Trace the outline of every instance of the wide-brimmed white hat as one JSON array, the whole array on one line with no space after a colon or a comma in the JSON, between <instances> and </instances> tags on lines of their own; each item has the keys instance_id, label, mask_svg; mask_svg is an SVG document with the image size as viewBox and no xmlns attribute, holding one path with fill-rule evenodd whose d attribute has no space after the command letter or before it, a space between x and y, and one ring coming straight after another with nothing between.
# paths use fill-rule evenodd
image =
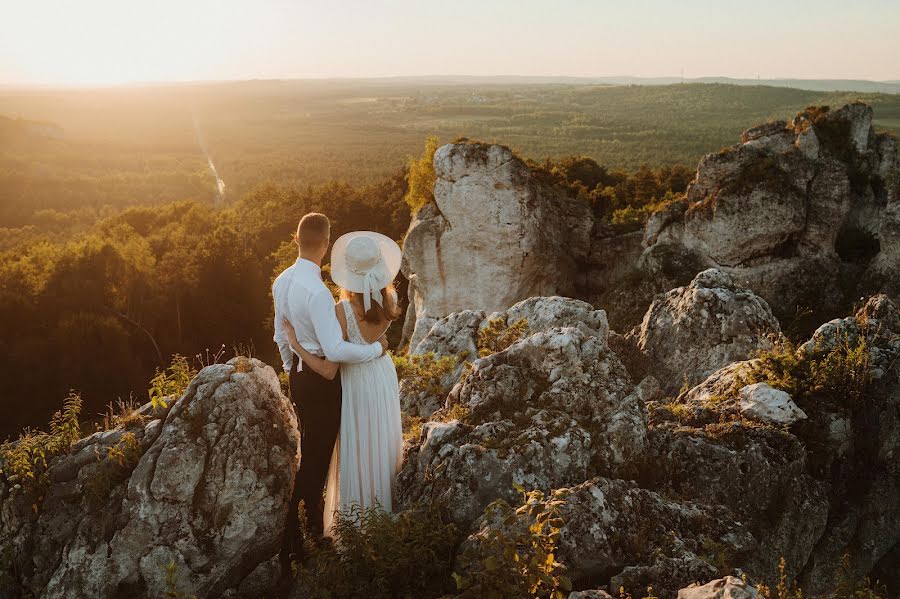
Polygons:
<instances>
[{"instance_id":1,"label":"wide-brimmed white hat","mask_svg":"<svg viewBox=\"0 0 900 599\"><path fill-rule=\"evenodd\" d=\"M364 308L366 312L370 309L372 298L381 306L383 300L381 290L393 281L400 269L402 252L397 243L385 235L369 231L357 231L343 235L335 241L331 255L331 279L339 286L349 291L363 294Z\"/></svg>"}]
</instances>

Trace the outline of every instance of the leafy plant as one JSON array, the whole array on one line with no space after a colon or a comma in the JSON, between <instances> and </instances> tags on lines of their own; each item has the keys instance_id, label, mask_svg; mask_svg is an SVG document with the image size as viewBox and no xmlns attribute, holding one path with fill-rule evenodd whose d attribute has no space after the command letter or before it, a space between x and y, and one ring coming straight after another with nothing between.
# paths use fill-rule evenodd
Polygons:
<instances>
[{"instance_id":1,"label":"leafy plant","mask_svg":"<svg viewBox=\"0 0 900 599\"><path fill-rule=\"evenodd\" d=\"M187 387L197 372L189 363L186 357L179 354L175 354L169 367L163 370L157 369L155 376L151 379L148 393L154 409L169 407L164 398L172 396L180 396Z\"/></svg>"},{"instance_id":2,"label":"leafy plant","mask_svg":"<svg viewBox=\"0 0 900 599\"><path fill-rule=\"evenodd\" d=\"M311 553L307 561L295 566L295 576L313 599L361 598L380 599L437 597L453 589L453 583L450 574L460 536L456 526L445 521L437 508L430 506L418 506L394 515L377 508L365 509L355 507L347 513L337 515L336 528L338 543L310 547Z\"/></svg>"},{"instance_id":3,"label":"leafy plant","mask_svg":"<svg viewBox=\"0 0 900 599\"><path fill-rule=\"evenodd\" d=\"M487 325L479 330L476 344L481 358L486 357L505 350L514 343L520 340L528 330L528 321L520 318L508 326L504 318L494 318L489 321Z\"/></svg>"},{"instance_id":4,"label":"leafy plant","mask_svg":"<svg viewBox=\"0 0 900 599\"><path fill-rule=\"evenodd\" d=\"M71 391L69 395L64 401L62 409L53 414L48 432L26 430L16 441L0 446L1 474L5 475L9 482L36 490L48 484L46 477L50 460L54 457L68 452L81 435L79 416L83 404L80 395ZM39 495L33 509L37 512L41 499Z\"/></svg>"},{"instance_id":5,"label":"leafy plant","mask_svg":"<svg viewBox=\"0 0 900 599\"><path fill-rule=\"evenodd\" d=\"M433 165L434 155L438 146L438 138L432 135L427 138L424 153L418 159L410 157L408 161L408 190L404 198L409 207L413 216L423 207L434 200L433 191L436 178Z\"/></svg>"},{"instance_id":6,"label":"leafy plant","mask_svg":"<svg viewBox=\"0 0 900 599\"><path fill-rule=\"evenodd\" d=\"M455 356L436 357L432 351L426 354L411 355L407 353L401 353L391 354L400 380L406 382L409 390L413 392L422 392L432 394L439 394L443 392L442 380L447 375L457 366L459 358Z\"/></svg>"},{"instance_id":7,"label":"leafy plant","mask_svg":"<svg viewBox=\"0 0 900 599\"><path fill-rule=\"evenodd\" d=\"M474 544L467 548L460 557L461 572L454 573L457 589L457 596L465 598L497 598L544 597L556 599L564 599L572 588L571 582L564 574L566 567L555 557L563 523L559 510L564 503L565 491L557 491L547 500L541 491L526 492L520 485L515 487L523 496L523 505L514 509L504 500L496 500L485 508L486 521L497 524L476 537Z\"/></svg>"},{"instance_id":8,"label":"leafy plant","mask_svg":"<svg viewBox=\"0 0 900 599\"><path fill-rule=\"evenodd\" d=\"M866 339L862 335L854 342L845 334L838 341L833 348L826 350L817 346L810 356L798 349L796 345L785 339L779 340L773 349L761 352L758 356L758 361L750 367L745 377L739 377L737 384L763 382L789 393L798 404L802 406L821 401L834 408L842 407L854 411L865 398L871 381L869 349Z\"/></svg>"},{"instance_id":9,"label":"leafy plant","mask_svg":"<svg viewBox=\"0 0 900 599\"><path fill-rule=\"evenodd\" d=\"M110 430L120 428L126 428L130 426L143 423L147 420L147 416L140 414L138 410L140 407L132 397L127 400L118 399L116 403L109 403L106 411L103 415L102 430Z\"/></svg>"}]
</instances>

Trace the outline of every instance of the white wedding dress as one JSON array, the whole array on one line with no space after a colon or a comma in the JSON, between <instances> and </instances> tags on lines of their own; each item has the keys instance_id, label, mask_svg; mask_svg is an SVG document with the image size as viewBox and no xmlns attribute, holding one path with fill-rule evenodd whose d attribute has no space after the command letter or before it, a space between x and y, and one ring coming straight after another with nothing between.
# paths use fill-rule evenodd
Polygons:
<instances>
[{"instance_id":1,"label":"white wedding dress","mask_svg":"<svg viewBox=\"0 0 900 599\"><path fill-rule=\"evenodd\" d=\"M386 511L392 511L392 495L402 458L402 434L397 373L390 355L384 355L372 361L356 364L340 364L342 391L341 424L333 452L326 485L324 528L326 536L334 536L335 512L346 513L356 505L365 510L377 506ZM348 342L358 344L368 344L361 334L355 314L349 302L345 300L341 302L346 316Z\"/></svg>"}]
</instances>

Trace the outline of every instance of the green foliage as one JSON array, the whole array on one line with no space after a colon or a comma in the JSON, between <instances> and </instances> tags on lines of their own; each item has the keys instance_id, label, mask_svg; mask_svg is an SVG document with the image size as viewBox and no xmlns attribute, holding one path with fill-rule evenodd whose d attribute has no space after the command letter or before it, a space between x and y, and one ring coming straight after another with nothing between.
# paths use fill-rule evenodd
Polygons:
<instances>
[{"instance_id":1,"label":"green foliage","mask_svg":"<svg viewBox=\"0 0 900 599\"><path fill-rule=\"evenodd\" d=\"M838 341L833 348L826 350L817 346L809 356L787 339L780 339L773 349L760 352L757 363L751 366L745 376L737 384L765 382L790 394L801 407L815 406L819 402L832 409L842 408L851 412L858 409L867 396L871 379L869 349L864 335L853 341L845 334Z\"/></svg>"},{"instance_id":2,"label":"green foliage","mask_svg":"<svg viewBox=\"0 0 900 599\"><path fill-rule=\"evenodd\" d=\"M79 420L82 403L81 396L72 391L64 401L62 410L55 412L50 423L49 433L27 430L15 441L0 446L0 461L2 465L0 472L11 483L35 490L41 490L48 482L46 476L50 460L54 457L68 452L81 435ZM41 496L33 507L37 512Z\"/></svg>"},{"instance_id":3,"label":"green foliage","mask_svg":"<svg viewBox=\"0 0 900 599\"><path fill-rule=\"evenodd\" d=\"M131 426L143 424L149 417L139 413L139 406L132 397L127 400L118 399L115 404L109 403L106 411L103 415L103 420L101 430L110 430L120 428L127 428Z\"/></svg>"},{"instance_id":4,"label":"green foliage","mask_svg":"<svg viewBox=\"0 0 900 599\"><path fill-rule=\"evenodd\" d=\"M434 155L438 147L438 138L430 135L426 140L424 153L418 159L410 157L408 161L408 190L404 198L413 215L426 205L434 201L433 191L436 178L433 163Z\"/></svg>"},{"instance_id":5,"label":"green foliage","mask_svg":"<svg viewBox=\"0 0 900 599\"><path fill-rule=\"evenodd\" d=\"M397 371L398 377L401 381L406 381L409 390L417 393L421 392L434 395L442 393L443 387L441 381L446 376L457 366L459 358L455 356L446 356L437 358L433 352L425 354L411 355L407 353L392 353L391 356Z\"/></svg>"},{"instance_id":6,"label":"green foliage","mask_svg":"<svg viewBox=\"0 0 900 599\"><path fill-rule=\"evenodd\" d=\"M853 576L851 569L849 555L845 554L842 558L840 566L835 577L836 585L833 591L824 597L828 599L887 599L886 589L866 578L860 580ZM794 583L789 584L787 579L785 559L781 557L778 566L779 578L774 589L769 586L762 584L757 587L760 599L804 599L803 591Z\"/></svg>"},{"instance_id":7,"label":"green foliage","mask_svg":"<svg viewBox=\"0 0 900 599\"><path fill-rule=\"evenodd\" d=\"M150 382L150 388L147 390L154 409L169 407L164 399L171 396L179 397L185 390L197 372L183 355L175 354L169 367L163 370L157 369L156 374Z\"/></svg>"},{"instance_id":8,"label":"green foliage","mask_svg":"<svg viewBox=\"0 0 900 599\"><path fill-rule=\"evenodd\" d=\"M503 317L490 320L487 325L479 330L476 344L480 357L483 358L503 351L516 342L520 340L528 330L528 322L524 319L519 319L508 325Z\"/></svg>"},{"instance_id":9,"label":"green foliage","mask_svg":"<svg viewBox=\"0 0 900 599\"><path fill-rule=\"evenodd\" d=\"M295 567L295 574L312 599L410 599L424 597L437 597L452 590L453 584L450 574L460 536L455 525L447 523L435 507L420 506L393 515L376 508L365 510L354 507L348 514L337 514L336 530L340 543L311 548L309 559Z\"/></svg>"},{"instance_id":10,"label":"green foliage","mask_svg":"<svg viewBox=\"0 0 900 599\"><path fill-rule=\"evenodd\" d=\"M564 523L560 515L560 508L564 503L564 492L557 491L547 500L541 491L525 492L523 488L517 486L517 490L523 494L523 505L515 509L503 500L494 501L485 510L487 521L496 525L477 535L474 543L464 551L459 560L463 572L453 574L457 585L457 596L465 598L517 599L523 597L546 597L556 599L564 599L572 589L571 581L564 575L565 567L556 557L556 549Z\"/></svg>"}]
</instances>

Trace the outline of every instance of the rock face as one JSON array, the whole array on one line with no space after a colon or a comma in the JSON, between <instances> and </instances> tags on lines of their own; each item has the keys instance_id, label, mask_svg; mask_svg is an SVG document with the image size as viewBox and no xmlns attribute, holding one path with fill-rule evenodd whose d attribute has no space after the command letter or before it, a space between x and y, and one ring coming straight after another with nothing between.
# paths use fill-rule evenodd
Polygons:
<instances>
[{"instance_id":1,"label":"rock face","mask_svg":"<svg viewBox=\"0 0 900 599\"><path fill-rule=\"evenodd\" d=\"M590 336L605 338L609 333L605 313L582 301L555 296L530 298L516 304L505 311L488 314L484 311L467 310L453 314L436 322L424 339L410 349L410 353L416 355L432 354L438 358L452 357L460 358L455 367L442 378L437 391L415 391L409 381L401 382L401 406L408 415L427 418L442 406L447 394L459 380L464 370L466 361L473 362L479 355L478 339L480 333L493 322L508 326L520 321L525 322L527 335L548 331L553 328L574 327Z\"/></svg>"},{"instance_id":2,"label":"rock face","mask_svg":"<svg viewBox=\"0 0 900 599\"><path fill-rule=\"evenodd\" d=\"M703 158L687 194L687 209L662 213L647 226L641 266L649 273L658 269L675 254L730 273L740 285L750 288L776 308L779 317L792 317L796 307L832 310L854 296L861 273L868 291L890 287L898 270L896 230L898 174L900 170L895 138L873 132L871 107L857 103L835 110L807 109L790 123L771 123L746 131L740 144Z\"/></svg>"},{"instance_id":3,"label":"rock face","mask_svg":"<svg viewBox=\"0 0 900 599\"><path fill-rule=\"evenodd\" d=\"M739 392L741 413L745 416L763 423L779 426L789 425L807 418L806 414L795 404L788 393L771 387L766 383L756 383L741 388Z\"/></svg>"},{"instance_id":4,"label":"rock face","mask_svg":"<svg viewBox=\"0 0 900 599\"><path fill-rule=\"evenodd\" d=\"M736 286L728 275L718 270L711 269L699 273L689 286L672 290L653 302L639 327L635 328L629 335L638 348L656 367L653 373L667 392L674 393L685 383L696 384L714 371L733 362L749 358L755 352L772 346L767 336L780 332L780 328L767 303L750 291Z\"/></svg>"},{"instance_id":5,"label":"rock face","mask_svg":"<svg viewBox=\"0 0 900 599\"><path fill-rule=\"evenodd\" d=\"M259 591L247 587L257 583L255 572L272 570L297 466L299 437L293 408L282 394L275 371L257 360L237 358L202 369L182 396L163 417L129 429L101 432L79 442L70 454L56 459L49 470L51 483L45 503L37 514L32 513L29 492L0 485L3 537L12 539L22 586L41 591L41 597L165 597L167 567L174 567L180 588L200 597L244 596ZM108 452L129 432L139 440L134 463L115 463Z\"/></svg>"},{"instance_id":6,"label":"rock face","mask_svg":"<svg viewBox=\"0 0 900 599\"><path fill-rule=\"evenodd\" d=\"M703 585L695 584L679 591L677 597L679 599L755 599L759 596L757 589L738 578L732 576L728 576L724 578L715 580Z\"/></svg>"},{"instance_id":7,"label":"rock face","mask_svg":"<svg viewBox=\"0 0 900 599\"><path fill-rule=\"evenodd\" d=\"M595 473L613 473L642 454L646 441L646 428L640 388L635 388L623 366L607 345L605 315L582 302L560 298L537 298L515 305L506 312L506 319L523 319L529 323L528 335L501 352L475 360L467 376L449 392L443 412L463 411L464 419L426 423L420 442L409 450L399 479L401 500L406 504L428 497L446 498L453 519L463 523L473 522L489 502L498 497L515 498L514 484L547 490L584 481ZM470 322L465 318L451 317L433 328L435 336L452 323ZM433 343L437 337L430 336L422 343Z\"/></svg>"},{"instance_id":8,"label":"rock face","mask_svg":"<svg viewBox=\"0 0 900 599\"><path fill-rule=\"evenodd\" d=\"M472 143L453 143L439 148L434 157L435 174L434 203L426 206L415 216L404 242L403 274L409 279L413 309L408 312L407 332L413 346L417 345L436 321L454 312L469 309L500 311L527 297L557 294L572 295L578 278L585 276L578 267L589 252L593 220L588 204L568 198L540 184L523 161L503 146Z\"/></svg>"}]
</instances>

